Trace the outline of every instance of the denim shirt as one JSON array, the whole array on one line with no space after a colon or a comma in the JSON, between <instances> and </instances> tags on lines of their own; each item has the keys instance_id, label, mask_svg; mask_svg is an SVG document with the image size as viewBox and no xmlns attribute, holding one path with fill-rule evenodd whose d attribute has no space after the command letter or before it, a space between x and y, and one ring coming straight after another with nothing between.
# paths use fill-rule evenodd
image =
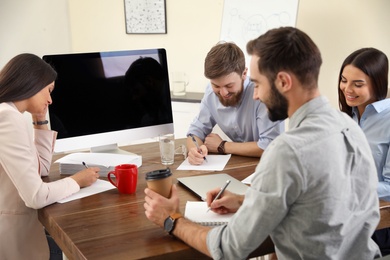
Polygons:
<instances>
[{"instance_id":1,"label":"denim shirt","mask_svg":"<svg viewBox=\"0 0 390 260\"><path fill-rule=\"evenodd\" d=\"M365 134L368 140L375 163L379 182L377 190L379 198L390 201L390 155L389 151L390 147L390 99L386 99L372 103L366 106L365 110L362 115L360 121L358 119L358 114L356 106L353 109L353 118L359 125Z\"/></svg>"}]
</instances>

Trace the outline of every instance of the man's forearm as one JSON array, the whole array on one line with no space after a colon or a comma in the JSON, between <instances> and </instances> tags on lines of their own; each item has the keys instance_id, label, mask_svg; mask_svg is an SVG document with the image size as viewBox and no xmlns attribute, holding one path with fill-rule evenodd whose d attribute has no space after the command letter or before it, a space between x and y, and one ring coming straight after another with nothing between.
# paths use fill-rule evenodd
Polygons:
<instances>
[{"instance_id":1,"label":"man's forearm","mask_svg":"<svg viewBox=\"0 0 390 260\"><path fill-rule=\"evenodd\" d=\"M192 222L184 218L181 218L177 220L174 231L173 230L173 235L192 247L206 255L211 257L210 253L208 250L206 241L207 237L210 227L200 225Z\"/></svg>"},{"instance_id":2,"label":"man's forearm","mask_svg":"<svg viewBox=\"0 0 390 260\"><path fill-rule=\"evenodd\" d=\"M255 157L261 157L263 151L262 149L258 147L257 142L246 142L242 143L234 142L226 142L225 145L225 153L228 154L232 154L244 156Z\"/></svg>"}]
</instances>

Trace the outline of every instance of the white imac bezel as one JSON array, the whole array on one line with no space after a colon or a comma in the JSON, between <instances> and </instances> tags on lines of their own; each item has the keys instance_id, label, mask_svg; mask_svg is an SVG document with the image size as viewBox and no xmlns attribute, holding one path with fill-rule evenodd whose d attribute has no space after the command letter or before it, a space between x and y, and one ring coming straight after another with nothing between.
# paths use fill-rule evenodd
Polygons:
<instances>
[{"instance_id":1,"label":"white imac bezel","mask_svg":"<svg viewBox=\"0 0 390 260\"><path fill-rule=\"evenodd\" d=\"M55 144L54 151L56 153L65 153L86 150L93 152L120 153L127 153L119 148L119 147L131 144L131 142L158 136L163 134L174 133L174 128L173 123L137 128L95 134L57 139Z\"/></svg>"}]
</instances>

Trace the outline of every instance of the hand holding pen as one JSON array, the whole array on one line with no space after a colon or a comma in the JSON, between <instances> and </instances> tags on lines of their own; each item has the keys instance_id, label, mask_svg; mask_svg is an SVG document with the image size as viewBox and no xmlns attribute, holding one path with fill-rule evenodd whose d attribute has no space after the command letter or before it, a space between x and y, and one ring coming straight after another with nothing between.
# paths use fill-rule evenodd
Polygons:
<instances>
[{"instance_id":1,"label":"hand holding pen","mask_svg":"<svg viewBox=\"0 0 390 260\"><path fill-rule=\"evenodd\" d=\"M83 161L82 163L87 170L89 168L87 164Z\"/></svg>"},{"instance_id":2,"label":"hand holding pen","mask_svg":"<svg viewBox=\"0 0 390 260\"><path fill-rule=\"evenodd\" d=\"M198 152L203 155L202 150L201 150L197 141L194 135L193 134L189 134L189 135L191 138L196 147ZM207 162L207 159L204 155L203 159Z\"/></svg>"},{"instance_id":3,"label":"hand holding pen","mask_svg":"<svg viewBox=\"0 0 390 260\"><path fill-rule=\"evenodd\" d=\"M214 202L219 199L230 183L232 181L228 180L227 180L225 184L220 190L216 196L210 204L210 205ZM207 211L208 212L211 208L210 206Z\"/></svg>"},{"instance_id":4,"label":"hand holding pen","mask_svg":"<svg viewBox=\"0 0 390 260\"><path fill-rule=\"evenodd\" d=\"M84 162L81 163L83 164L86 169L87 170L82 170L70 176L70 178L74 179L80 187L81 188L89 186L93 184L99 177L99 173L100 169L97 167L88 167L88 165Z\"/></svg>"}]
</instances>

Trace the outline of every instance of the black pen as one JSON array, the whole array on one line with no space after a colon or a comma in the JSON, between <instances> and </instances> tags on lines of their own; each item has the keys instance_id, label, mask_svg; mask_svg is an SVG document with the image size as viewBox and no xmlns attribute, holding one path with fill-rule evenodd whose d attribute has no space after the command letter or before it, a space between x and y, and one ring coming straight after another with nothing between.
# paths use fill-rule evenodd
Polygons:
<instances>
[{"instance_id":1,"label":"black pen","mask_svg":"<svg viewBox=\"0 0 390 260\"><path fill-rule=\"evenodd\" d=\"M192 140L196 146L199 153L202 154L202 151L199 146L196 139L195 138L193 134L189 134L189 135L192 139ZM206 157L205 156L203 157L206 162L208 162Z\"/></svg>"},{"instance_id":2,"label":"black pen","mask_svg":"<svg viewBox=\"0 0 390 260\"><path fill-rule=\"evenodd\" d=\"M223 185L225 186L221 188L219 192L216 196L212 202L212 203L216 201L218 199L219 199L222 194L230 183L232 181L228 180L227 180L225 185ZM208 212L211 208L210 206L207 211Z\"/></svg>"},{"instance_id":3,"label":"black pen","mask_svg":"<svg viewBox=\"0 0 390 260\"><path fill-rule=\"evenodd\" d=\"M87 168L89 168L87 164L84 162L81 163L85 166L85 168L89 169Z\"/></svg>"}]
</instances>

